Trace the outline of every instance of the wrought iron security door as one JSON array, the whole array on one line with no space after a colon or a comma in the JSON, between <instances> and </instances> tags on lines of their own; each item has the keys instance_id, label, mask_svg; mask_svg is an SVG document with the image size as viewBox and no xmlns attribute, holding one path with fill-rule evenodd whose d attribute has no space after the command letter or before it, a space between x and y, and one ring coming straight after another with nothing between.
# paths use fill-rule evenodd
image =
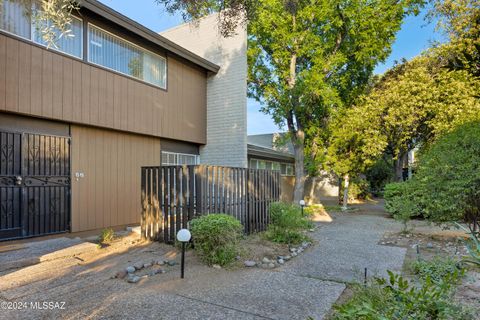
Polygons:
<instances>
[{"instance_id":1,"label":"wrought iron security door","mask_svg":"<svg viewBox=\"0 0 480 320\"><path fill-rule=\"evenodd\" d=\"M70 222L70 138L55 136L25 133L0 132L0 240L37 236L68 231Z\"/></svg>"}]
</instances>

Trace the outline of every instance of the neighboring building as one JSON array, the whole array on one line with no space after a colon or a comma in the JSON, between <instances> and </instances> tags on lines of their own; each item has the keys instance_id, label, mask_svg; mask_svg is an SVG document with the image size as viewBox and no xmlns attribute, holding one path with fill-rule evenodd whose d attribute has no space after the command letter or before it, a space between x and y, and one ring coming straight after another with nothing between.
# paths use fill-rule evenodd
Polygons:
<instances>
[{"instance_id":1,"label":"neighboring building","mask_svg":"<svg viewBox=\"0 0 480 320\"><path fill-rule=\"evenodd\" d=\"M283 141L284 137L284 133L273 133L269 134L248 135L248 151L249 167L255 169L280 170L282 178L281 197L282 201L293 201L293 192L295 180L293 144L289 141ZM321 172L319 176L307 178L305 184L305 200L311 203L318 203L327 199L337 198L339 193L338 184L338 177L327 172Z\"/></svg>"},{"instance_id":2,"label":"neighboring building","mask_svg":"<svg viewBox=\"0 0 480 320\"><path fill-rule=\"evenodd\" d=\"M198 163L200 149L204 149L205 159L216 158L214 151L207 150L207 85L212 83L212 75L219 71L219 66L189 51L114 11L97 1L89 0L81 1L81 8L75 15L72 26L73 37L63 38L57 43L58 49L47 48L19 1L3 0L0 17L0 239L21 238L70 231L82 231L139 223L141 215L140 170L141 166L157 166L162 162L170 164ZM224 127L223 136L229 136L231 128ZM237 149L243 150L243 140L239 138ZM246 164L246 159L231 164ZM229 148L221 154L234 153ZM237 125L245 126L244 120L240 120ZM209 123L222 120L216 119L209 118ZM245 75L237 75L245 82ZM229 123L230 114L224 122Z\"/></svg>"},{"instance_id":3,"label":"neighboring building","mask_svg":"<svg viewBox=\"0 0 480 320\"><path fill-rule=\"evenodd\" d=\"M186 48L208 60L221 66L218 73L210 75L208 79L207 90L207 144L200 147L200 162L205 164L238 167L247 167L247 36L246 29L242 26L238 27L235 35L225 38L220 35L217 28L217 14L213 14L194 24L186 23L161 33L165 37Z\"/></svg>"}]
</instances>

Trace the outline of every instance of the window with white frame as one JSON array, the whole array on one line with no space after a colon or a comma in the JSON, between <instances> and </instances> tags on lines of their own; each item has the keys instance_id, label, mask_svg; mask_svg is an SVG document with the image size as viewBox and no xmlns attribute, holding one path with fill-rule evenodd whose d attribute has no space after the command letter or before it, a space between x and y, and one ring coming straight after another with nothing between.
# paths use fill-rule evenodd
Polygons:
<instances>
[{"instance_id":1,"label":"window with white frame","mask_svg":"<svg viewBox=\"0 0 480 320\"><path fill-rule=\"evenodd\" d=\"M88 61L95 64L99 65L157 86L166 89L166 59L134 44L127 41L96 26L88 24Z\"/></svg>"},{"instance_id":2,"label":"window with white frame","mask_svg":"<svg viewBox=\"0 0 480 320\"><path fill-rule=\"evenodd\" d=\"M48 26L52 23L48 21L33 21L32 16L35 10L40 10L40 6L37 1L33 1L31 6L26 4L26 1L12 0L4 0L0 2L0 29L7 32L32 41L43 46L47 46L42 34L43 24ZM83 24L82 19L72 16L70 27L70 32L65 35L61 36L58 30L58 36L54 43L50 44L50 48L81 59L83 55ZM53 32L57 32L54 27Z\"/></svg>"},{"instance_id":3,"label":"window with white frame","mask_svg":"<svg viewBox=\"0 0 480 320\"><path fill-rule=\"evenodd\" d=\"M288 176L293 176L294 174L294 164L275 162L277 161L271 161L259 159L257 159L251 158L249 164L249 168L255 169L259 169L274 170L280 171L281 175Z\"/></svg>"},{"instance_id":4,"label":"window with white frame","mask_svg":"<svg viewBox=\"0 0 480 320\"><path fill-rule=\"evenodd\" d=\"M199 163L199 156L194 154L188 154L163 151L162 152L162 165L195 165Z\"/></svg>"}]
</instances>

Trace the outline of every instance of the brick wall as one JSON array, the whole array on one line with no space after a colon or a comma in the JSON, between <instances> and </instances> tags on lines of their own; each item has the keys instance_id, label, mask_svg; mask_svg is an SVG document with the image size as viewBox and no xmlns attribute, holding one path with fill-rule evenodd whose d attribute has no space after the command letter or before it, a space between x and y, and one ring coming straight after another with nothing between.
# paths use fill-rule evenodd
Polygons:
<instances>
[{"instance_id":1,"label":"brick wall","mask_svg":"<svg viewBox=\"0 0 480 320\"><path fill-rule=\"evenodd\" d=\"M208 164L241 167L247 167L247 77L247 59L246 55L247 43L247 35L244 27L239 27L234 36L225 39L219 35L217 27L217 15L215 14L200 20L198 24L184 24L161 33L162 35L193 52L217 64L221 67L218 74L209 76L207 87L207 144L200 149L200 155L201 163Z\"/></svg>"}]
</instances>

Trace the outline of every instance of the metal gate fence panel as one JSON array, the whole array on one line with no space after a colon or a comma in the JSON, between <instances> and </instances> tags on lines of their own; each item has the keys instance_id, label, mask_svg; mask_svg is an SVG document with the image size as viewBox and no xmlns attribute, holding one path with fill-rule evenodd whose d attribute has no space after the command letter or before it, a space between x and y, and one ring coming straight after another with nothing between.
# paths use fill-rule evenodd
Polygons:
<instances>
[{"instance_id":1,"label":"metal gate fence panel","mask_svg":"<svg viewBox=\"0 0 480 320\"><path fill-rule=\"evenodd\" d=\"M233 216L243 224L246 233L256 232L266 230L269 220L268 210L270 203L279 200L280 189L280 179L278 171L259 170L216 166L196 165L181 166L142 167L142 203L143 207L142 220L142 235L148 239L159 240L169 243L174 241L175 236L179 229L187 227L187 223L195 217L206 214L225 213Z\"/></svg>"},{"instance_id":2,"label":"metal gate fence panel","mask_svg":"<svg viewBox=\"0 0 480 320\"><path fill-rule=\"evenodd\" d=\"M23 133L0 132L0 240L35 236L63 232L69 230L70 212L70 138L46 135Z\"/></svg>"}]
</instances>

